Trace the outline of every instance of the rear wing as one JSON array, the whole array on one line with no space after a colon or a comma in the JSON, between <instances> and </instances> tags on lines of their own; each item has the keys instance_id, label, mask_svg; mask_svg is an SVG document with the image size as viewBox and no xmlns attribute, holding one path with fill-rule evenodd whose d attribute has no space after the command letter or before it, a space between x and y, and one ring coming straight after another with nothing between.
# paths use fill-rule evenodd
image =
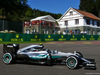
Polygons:
<instances>
[{"instance_id":1,"label":"rear wing","mask_svg":"<svg viewBox=\"0 0 100 75\"><path fill-rule=\"evenodd\" d=\"M12 53L16 54L16 53L19 48L19 44L3 44L3 53Z\"/></svg>"}]
</instances>

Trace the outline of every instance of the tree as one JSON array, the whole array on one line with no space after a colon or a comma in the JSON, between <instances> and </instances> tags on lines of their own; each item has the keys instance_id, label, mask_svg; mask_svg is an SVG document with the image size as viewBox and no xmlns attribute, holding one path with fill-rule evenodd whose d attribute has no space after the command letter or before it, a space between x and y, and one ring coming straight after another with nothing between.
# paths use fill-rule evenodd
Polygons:
<instances>
[{"instance_id":1,"label":"tree","mask_svg":"<svg viewBox=\"0 0 100 75\"><path fill-rule=\"evenodd\" d=\"M100 0L95 0L95 2L96 10L95 10L98 17L100 17Z\"/></svg>"},{"instance_id":2,"label":"tree","mask_svg":"<svg viewBox=\"0 0 100 75\"><path fill-rule=\"evenodd\" d=\"M40 17L38 16L50 15L54 17L55 19L59 19L57 18L61 17L61 14L55 14L50 12L42 11L38 9L32 9L32 8L28 6L27 1L29 0L4 0L0 1L0 15L4 15L2 16L6 17L7 20L20 21L20 20L23 21L29 20L33 18Z\"/></svg>"},{"instance_id":3,"label":"tree","mask_svg":"<svg viewBox=\"0 0 100 75\"><path fill-rule=\"evenodd\" d=\"M58 12L57 19L58 19L63 15L59 13Z\"/></svg>"},{"instance_id":4,"label":"tree","mask_svg":"<svg viewBox=\"0 0 100 75\"><path fill-rule=\"evenodd\" d=\"M41 11L37 9L35 13L36 16L34 17L37 17L42 16L40 12L41 12Z\"/></svg>"},{"instance_id":5,"label":"tree","mask_svg":"<svg viewBox=\"0 0 100 75\"><path fill-rule=\"evenodd\" d=\"M79 9L87 12L94 13L95 5L95 0L80 0L80 2Z\"/></svg>"},{"instance_id":6,"label":"tree","mask_svg":"<svg viewBox=\"0 0 100 75\"><path fill-rule=\"evenodd\" d=\"M89 12L99 17L100 17L100 0L80 0L79 10L80 8L81 10Z\"/></svg>"},{"instance_id":7,"label":"tree","mask_svg":"<svg viewBox=\"0 0 100 75\"><path fill-rule=\"evenodd\" d=\"M33 17L33 12L32 8L29 8L26 13L25 12L26 17Z\"/></svg>"},{"instance_id":8,"label":"tree","mask_svg":"<svg viewBox=\"0 0 100 75\"><path fill-rule=\"evenodd\" d=\"M2 0L0 3L0 9L4 9L3 13L4 12L3 16L4 14L6 17L6 19L13 20L14 16L18 15L17 16L21 17L20 16L24 13L22 12L26 12L25 11L28 7L27 3L26 5L27 1L28 0ZM16 15L15 14L16 12Z\"/></svg>"},{"instance_id":9,"label":"tree","mask_svg":"<svg viewBox=\"0 0 100 75\"><path fill-rule=\"evenodd\" d=\"M0 15L4 15L3 14L4 9L2 7L0 10Z\"/></svg>"}]
</instances>

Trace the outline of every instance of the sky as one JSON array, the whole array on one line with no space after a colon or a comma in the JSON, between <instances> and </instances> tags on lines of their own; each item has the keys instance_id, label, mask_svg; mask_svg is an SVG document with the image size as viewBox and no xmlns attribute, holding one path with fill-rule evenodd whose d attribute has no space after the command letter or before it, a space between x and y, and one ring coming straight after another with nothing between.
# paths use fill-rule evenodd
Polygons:
<instances>
[{"instance_id":1,"label":"sky","mask_svg":"<svg viewBox=\"0 0 100 75\"><path fill-rule=\"evenodd\" d=\"M80 0L28 0L28 4L31 8L35 9L33 8L38 9L40 9L38 10L49 12L58 14L59 13L63 14L71 7L78 9L79 9Z\"/></svg>"}]
</instances>

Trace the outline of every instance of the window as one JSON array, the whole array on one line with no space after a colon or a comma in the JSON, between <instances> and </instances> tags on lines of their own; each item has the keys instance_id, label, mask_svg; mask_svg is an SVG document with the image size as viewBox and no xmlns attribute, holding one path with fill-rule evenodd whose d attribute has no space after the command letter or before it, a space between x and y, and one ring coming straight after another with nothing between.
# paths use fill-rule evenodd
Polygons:
<instances>
[{"instance_id":1,"label":"window","mask_svg":"<svg viewBox=\"0 0 100 75\"><path fill-rule=\"evenodd\" d=\"M73 13L74 12L70 11L70 15L73 15Z\"/></svg>"},{"instance_id":2,"label":"window","mask_svg":"<svg viewBox=\"0 0 100 75\"><path fill-rule=\"evenodd\" d=\"M79 19L75 19L75 24L79 24Z\"/></svg>"},{"instance_id":3,"label":"window","mask_svg":"<svg viewBox=\"0 0 100 75\"><path fill-rule=\"evenodd\" d=\"M100 26L99 23L100 22L97 22L97 26Z\"/></svg>"},{"instance_id":4,"label":"window","mask_svg":"<svg viewBox=\"0 0 100 75\"><path fill-rule=\"evenodd\" d=\"M94 20L92 20L92 24L94 27Z\"/></svg>"},{"instance_id":5,"label":"window","mask_svg":"<svg viewBox=\"0 0 100 75\"><path fill-rule=\"evenodd\" d=\"M68 26L68 21L65 21L65 25Z\"/></svg>"},{"instance_id":6,"label":"window","mask_svg":"<svg viewBox=\"0 0 100 75\"><path fill-rule=\"evenodd\" d=\"M90 24L90 20L88 19L86 19L86 22L89 26Z\"/></svg>"}]
</instances>

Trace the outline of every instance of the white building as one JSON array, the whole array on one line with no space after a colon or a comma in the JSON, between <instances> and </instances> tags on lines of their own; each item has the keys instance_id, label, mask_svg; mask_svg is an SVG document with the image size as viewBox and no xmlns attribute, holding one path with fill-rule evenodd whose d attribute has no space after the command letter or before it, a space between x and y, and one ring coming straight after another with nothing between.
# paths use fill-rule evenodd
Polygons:
<instances>
[{"instance_id":1,"label":"white building","mask_svg":"<svg viewBox=\"0 0 100 75\"><path fill-rule=\"evenodd\" d=\"M63 32L65 29L67 33L76 34L84 33L88 35L100 35L100 18L99 18L92 14L87 12L83 11L73 8L69 8L61 17L61 18L57 20L59 24L60 28L62 32Z\"/></svg>"},{"instance_id":2,"label":"white building","mask_svg":"<svg viewBox=\"0 0 100 75\"><path fill-rule=\"evenodd\" d=\"M48 15L44 16L41 16L34 19L31 19L29 24L28 22L27 24L27 21L24 25L24 33L31 34L53 34L55 30L55 27L56 21L52 16Z\"/></svg>"}]
</instances>

